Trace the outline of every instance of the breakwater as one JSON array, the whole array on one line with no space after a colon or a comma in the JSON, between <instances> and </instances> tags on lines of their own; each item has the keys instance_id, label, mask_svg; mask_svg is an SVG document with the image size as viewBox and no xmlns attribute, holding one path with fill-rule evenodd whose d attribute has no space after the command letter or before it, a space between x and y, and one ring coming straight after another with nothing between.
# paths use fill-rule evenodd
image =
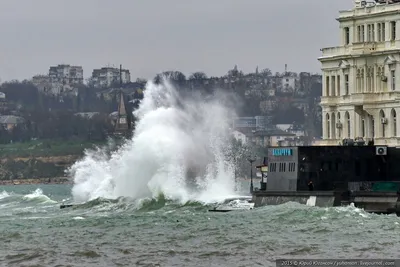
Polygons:
<instances>
[{"instance_id":1,"label":"breakwater","mask_svg":"<svg viewBox=\"0 0 400 267\"><path fill-rule=\"evenodd\" d=\"M368 212L387 214L393 213L400 214L400 200L398 192L382 192L360 191L255 191L253 194L253 200L255 204L255 207L260 207L270 205L278 205L290 202L295 202L309 206L326 207L332 207L353 205L358 208L360 208Z\"/></svg>"}]
</instances>

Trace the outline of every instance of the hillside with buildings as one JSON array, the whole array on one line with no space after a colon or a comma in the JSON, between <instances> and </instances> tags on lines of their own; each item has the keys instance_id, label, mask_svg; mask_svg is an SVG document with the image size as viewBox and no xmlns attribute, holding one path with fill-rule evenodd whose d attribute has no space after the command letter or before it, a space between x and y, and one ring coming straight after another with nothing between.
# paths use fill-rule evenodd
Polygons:
<instances>
[{"instance_id":1,"label":"hillside with buildings","mask_svg":"<svg viewBox=\"0 0 400 267\"><path fill-rule=\"evenodd\" d=\"M131 131L134 127L135 119L132 115L132 111L137 108L147 81L139 78L132 82L129 70L111 67L105 67L93 70L90 78L85 81L82 67L63 64L50 67L48 74L37 75L28 80L3 82L0 87L0 143L7 147L15 146L19 143L48 142L105 143L122 121L127 124L123 131ZM318 107L322 81L320 75L303 72L299 74L287 71L273 74L268 68L260 71L256 68L254 73L245 74L236 66L221 77L208 77L205 73L197 72L187 77L179 71L166 71L155 76L154 82L158 83L165 76L181 91L198 91L209 96L218 89L233 95L238 100L236 116L231 118L232 126L232 136L244 144L261 148L276 146L309 144L321 135L320 128L321 114ZM25 150L18 149L5 157L10 158L26 157ZM83 148L69 153L63 153L64 156L73 156L82 154ZM50 149L45 156L52 157ZM123 115L120 111L122 106L124 110ZM39 156L31 154L32 158Z\"/></svg>"}]
</instances>

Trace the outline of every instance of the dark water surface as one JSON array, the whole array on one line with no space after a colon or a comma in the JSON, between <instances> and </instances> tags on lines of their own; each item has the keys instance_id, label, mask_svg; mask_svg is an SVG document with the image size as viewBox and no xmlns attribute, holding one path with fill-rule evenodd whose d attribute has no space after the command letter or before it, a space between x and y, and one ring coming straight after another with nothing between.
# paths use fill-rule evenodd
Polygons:
<instances>
[{"instance_id":1,"label":"dark water surface","mask_svg":"<svg viewBox=\"0 0 400 267\"><path fill-rule=\"evenodd\" d=\"M1 266L275 266L275 259L284 258L396 258L399 254L400 231L399 218L392 215L373 215L352 207L330 208L317 208L291 203L245 211L235 211L227 213L208 213L209 206L204 206L198 203L190 203L182 206L161 199L157 201L145 201L140 204L128 199L110 200L98 199L73 208L59 210L59 204L70 197L70 185L19 185L0 187L0 260Z\"/></svg>"}]
</instances>

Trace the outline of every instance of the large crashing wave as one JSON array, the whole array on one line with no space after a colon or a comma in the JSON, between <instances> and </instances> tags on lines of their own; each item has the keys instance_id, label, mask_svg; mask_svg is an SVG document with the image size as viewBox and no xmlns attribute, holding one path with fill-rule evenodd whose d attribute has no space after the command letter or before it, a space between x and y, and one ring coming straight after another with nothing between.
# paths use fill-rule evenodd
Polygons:
<instances>
[{"instance_id":1,"label":"large crashing wave","mask_svg":"<svg viewBox=\"0 0 400 267\"><path fill-rule=\"evenodd\" d=\"M136 198L154 197L162 194L167 198L184 202L191 200L206 202L215 201L220 198L233 195L235 187L233 165L226 159L230 149L230 121L233 111L226 105L227 99L223 93L215 94L211 97L205 98L191 92L184 96L180 93L167 81L159 85L149 82L144 93L144 98L134 113L138 120L133 138L110 156L102 150L86 152L85 157L73 165L69 171L74 179L74 185L72 191L74 200L79 202L91 200L99 197L114 198L122 196Z\"/></svg>"}]
</instances>

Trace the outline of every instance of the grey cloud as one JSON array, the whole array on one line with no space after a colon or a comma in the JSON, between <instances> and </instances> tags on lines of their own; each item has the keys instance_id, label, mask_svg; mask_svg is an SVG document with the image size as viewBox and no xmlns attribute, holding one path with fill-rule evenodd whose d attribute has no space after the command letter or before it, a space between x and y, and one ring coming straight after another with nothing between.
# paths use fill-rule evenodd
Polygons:
<instances>
[{"instance_id":1,"label":"grey cloud","mask_svg":"<svg viewBox=\"0 0 400 267\"><path fill-rule=\"evenodd\" d=\"M202 70L211 75L222 75L235 64L245 71L253 71L257 65L261 68L268 67L275 71L282 71L286 62L290 70L319 72L320 66L316 58L320 55L319 49L326 46L334 46L338 44L339 33L336 19L339 10L351 8L353 0L289 0L285 1L257 0L246 1L238 0L210 0L198 1L176 0L120 0L116 1L100 0L37 0L33 1L13 0L0 3L0 78L4 80L29 78L38 73L46 73L50 65L61 63L83 65L85 77L90 76L92 69L109 64L122 64L131 70L132 77L152 77L159 71L170 69L180 70L186 73Z\"/></svg>"}]
</instances>

